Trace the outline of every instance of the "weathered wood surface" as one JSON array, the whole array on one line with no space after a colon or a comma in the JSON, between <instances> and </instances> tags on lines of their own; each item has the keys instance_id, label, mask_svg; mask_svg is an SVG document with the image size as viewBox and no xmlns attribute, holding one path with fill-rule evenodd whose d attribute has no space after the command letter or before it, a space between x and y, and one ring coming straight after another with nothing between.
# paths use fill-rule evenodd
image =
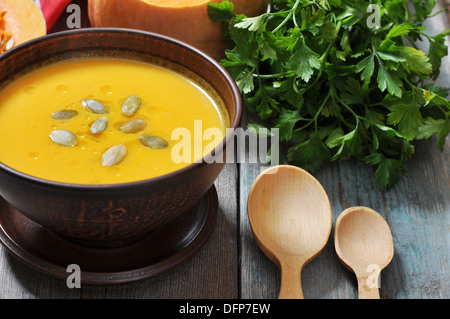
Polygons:
<instances>
[{"instance_id":1,"label":"weathered wood surface","mask_svg":"<svg viewBox=\"0 0 450 319\"><path fill-rule=\"evenodd\" d=\"M323 185L329 196L333 212L333 230L328 243L324 250L303 269L302 284L305 298L348 298L352 299L357 297L356 277L341 264L335 252L333 239L334 223L338 215L345 209L352 206L368 206L380 213L389 223L393 236L395 252L393 262L381 273L381 298L450 298L450 277L447 270L449 261L450 181L448 177L450 148L448 142L443 154L426 142L418 144L416 154L406 166L408 173L399 184L389 191L380 191L373 180L373 170L361 163L348 161L326 167L320 170L316 177ZM259 249L252 235L245 210L246 198L251 184L259 172L258 167L240 167L241 220L241 290L243 298L277 298L280 281L278 269Z\"/></svg>"},{"instance_id":2,"label":"weathered wood surface","mask_svg":"<svg viewBox=\"0 0 450 319\"><path fill-rule=\"evenodd\" d=\"M450 184L449 173L450 143L447 139L444 152L440 153L436 146L424 141L417 144L416 153L406 166L407 173L398 185L389 191L381 191L374 182L372 169L359 162L347 161L330 165L321 169L316 176L327 192L333 209L333 229L328 243L322 252L303 269L302 282L305 299L353 299L357 297L356 277L340 263L335 253L333 239L334 223L339 213L348 207L358 205L368 206L376 210L388 221L393 235L395 252L393 262L382 272L380 298L419 298L434 299L450 297L450 274L448 270L450 251ZM215 185L219 196L219 213L216 228L205 246L187 261L162 275L135 283L110 286L93 286L83 285L81 289L69 289L64 281L53 278L35 271L14 258L0 246L0 299L103 298L218 298L277 298L280 282L278 269L261 251L254 240L248 221L246 207L248 191L254 179L262 170L258 164L227 164ZM450 87L450 64L447 58L439 81L442 86ZM434 18L430 33L443 28L448 22L443 14Z\"/></svg>"}]
</instances>

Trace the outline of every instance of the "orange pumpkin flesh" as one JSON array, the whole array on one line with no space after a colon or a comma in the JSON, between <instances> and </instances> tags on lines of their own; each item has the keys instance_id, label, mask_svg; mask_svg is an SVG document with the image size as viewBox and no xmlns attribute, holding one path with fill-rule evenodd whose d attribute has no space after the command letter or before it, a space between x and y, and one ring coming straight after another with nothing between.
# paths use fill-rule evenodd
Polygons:
<instances>
[{"instance_id":1,"label":"orange pumpkin flesh","mask_svg":"<svg viewBox=\"0 0 450 319\"><path fill-rule=\"evenodd\" d=\"M6 13L5 11L1 12L0 13L0 54L5 52L7 49L13 45L13 40L11 32L5 30L6 28L6 24L5 22L4 17Z\"/></svg>"},{"instance_id":2,"label":"orange pumpkin flesh","mask_svg":"<svg viewBox=\"0 0 450 319\"><path fill-rule=\"evenodd\" d=\"M137 29L158 33L183 41L203 51L216 59L220 59L224 56L225 45L223 44L221 24L212 22L208 15L207 6L208 2L218 2L222 0L88 0L88 10L91 27L117 27ZM263 13L267 9L268 0L233 0L235 7L235 12L253 16Z\"/></svg>"},{"instance_id":3,"label":"orange pumpkin flesh","mask_svg":"<svg viewBox=\"0 0 450 319\"><path fill-rule=\"evenodd\" d=\"M41 11L32 0L0 0L0 53L2 53L11 47L20 44L29 40L46 34L46 23Z\"/></svg>"}]
</instances>

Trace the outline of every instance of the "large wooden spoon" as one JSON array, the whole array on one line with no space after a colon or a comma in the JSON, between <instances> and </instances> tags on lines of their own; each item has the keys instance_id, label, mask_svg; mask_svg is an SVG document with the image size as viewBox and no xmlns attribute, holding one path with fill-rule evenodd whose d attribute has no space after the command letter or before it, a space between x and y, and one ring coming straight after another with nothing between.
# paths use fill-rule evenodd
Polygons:
<instances>
[{"instance_id":1,"label":"large wooden spoon","mask_svg":"<svg viewBox=\"0 0 450 319\"><path fill-rule=\"evenodd\" d=\"M320 183L311 175L300 168L288 165L281 165L269 168L260 174L255 180L250 190L247 207L250 224L257 242L262 250L281 270L281 285L279 295L279 299L303 299L303 294L301 284L301 272L304 265L316 256L326 244L330 235L332 224L332 216L329 198Z\"/></svg>"},{"instance_id":2,"label":"large wooden spoon","mask_svg":"<svg viewBox=\"0 0 450 319\"><path fill-rule=\"evenodd\" d=\"M392 235L389 226L382 216L372 209L360 206L346 209L341 213L336 221L335 230L335 248L338 256L345 266L355 273L358 283L358 299L379 299L379 273L389 264L393 257L394 251Z\"/></svg>"}]
</instances>

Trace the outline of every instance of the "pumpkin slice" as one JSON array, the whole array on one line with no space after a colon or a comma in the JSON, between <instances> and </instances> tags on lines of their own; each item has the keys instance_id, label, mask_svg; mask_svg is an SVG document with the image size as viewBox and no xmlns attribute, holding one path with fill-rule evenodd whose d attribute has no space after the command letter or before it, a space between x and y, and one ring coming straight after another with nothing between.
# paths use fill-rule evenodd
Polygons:
<instances>
[{"instance_id":1,"label":"pumpkin slice","mask_svg":"<svg viewBox=\"0 0 450 319\"><path fill-rule=\"evenodd\" d=\"M33 0L0 0L0 54L4 52L12 47L32 39L46 34L46 23L41 11Z\"/></svg>"},{"instance_id":2,"label":"pumpkin slice","mask_svg":"<svg viewBox=\"0 0 450 319\"><path fill-rule=\"evenodd\" d=\"M218 2L222 0L88 0L88 10L91 27L116 27L138 29L157 33L171 37L185 42L203 51L216 59L221 59L224 55L225 46L222 40L222 29L220 23L213 23L208 15L207 6L208 2ZM236 13L242 13L248 16L256 16L266 11L269 0L231 0L234 4Z\"/></svg>"}]
</instances>

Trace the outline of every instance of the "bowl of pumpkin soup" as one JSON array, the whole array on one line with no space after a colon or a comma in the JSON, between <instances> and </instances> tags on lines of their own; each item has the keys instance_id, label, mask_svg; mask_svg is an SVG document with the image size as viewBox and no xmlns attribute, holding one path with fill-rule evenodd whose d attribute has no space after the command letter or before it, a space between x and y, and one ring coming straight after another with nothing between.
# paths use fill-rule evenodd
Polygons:
<instances>
[{"instance_id":1,"label":"bowl of pumpkin soup","mask_svg":"<svg viewBox=\"0 0 450 319\"><path fill-rule=\"evenodd\" d=\"M207 193L224 166L228 146L233 141L233 130L239 126L242 110L241 99L236 85L229 74L212 58L184 43L161 35L125 29L105 28L94 28L61 32L36 39L21 45L0 56L0 196L20 213L45 228L63 237L89 246L108 247L126 245L142 238L179 217Z\"/></svg>"}]
</instances>

